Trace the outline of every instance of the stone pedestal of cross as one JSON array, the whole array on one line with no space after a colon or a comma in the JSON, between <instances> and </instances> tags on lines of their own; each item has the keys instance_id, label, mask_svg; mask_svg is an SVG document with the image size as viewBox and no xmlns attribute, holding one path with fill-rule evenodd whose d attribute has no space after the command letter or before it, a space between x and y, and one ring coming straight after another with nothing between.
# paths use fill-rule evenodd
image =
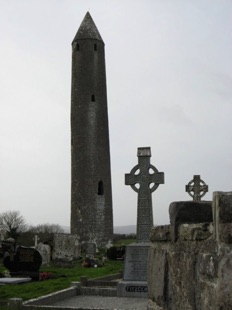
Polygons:
<instances>
[{"instance_id":1,"label":"stone pedestal of cross","mask_svg":"<svg viewBox=\"0 0 232 310\"><path fill-rule=\"evenodd\" d=\"M155 191L160 184L164 184L164 173L159 171L152 165L150 163L151 152L150 147L145 147L141 148L138 148L138 164L131 170L130 174L125 174L125 184L131 186L133 190L138 193L137 221L137 242L149 242L150 231L153 225L152 199L151 193ZM140 187L135 187L137 183ZM149 172L152 171L152 173Z\"/></svg>"},{"instance_id":2,"label":"stone pedestal of cross","mask_svg":"<svg viewBox=\"0 0 232 310\"><path fill-rule=\"evenodd\" d=\"M192 198L193 196L193 201L198 202L200 202L202 197L208 192L208 186L202 179L201 181L200 175L194 175L192 180L186 186L186 191Z\"/></svg>"},{"instance_id":3,"label":"stone pedestal of cross","mask_svg":"<svg viewBox=\"0 0 232 310\"><path fill-rule=\"evenodd\" d=\"M132 169L130 173L125 175L125 184L131 186L133 190L138 193L137 229L137 242L126 246L126 252L124 266L123 280L118 283L117 288L117 296L122 297L134 297L147 298L148 287L147 284L147 269L148 251L150 246L149 239L150 232L153 225L153 218L151 193L156 190L159 184L164 184L164 173L157 170L154 166L150 164L150 160L151 154L150 147L146 147L142 148L138 148L138 164Z\"/></svg>"}]
</instances>

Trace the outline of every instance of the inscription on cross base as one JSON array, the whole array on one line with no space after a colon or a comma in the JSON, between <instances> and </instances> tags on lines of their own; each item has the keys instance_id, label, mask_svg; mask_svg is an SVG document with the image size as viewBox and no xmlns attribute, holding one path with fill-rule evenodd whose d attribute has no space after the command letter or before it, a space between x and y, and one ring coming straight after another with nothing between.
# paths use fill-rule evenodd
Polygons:
<instances>
[{"instance_id":1,"label":"inscription on cross base","mask_svg":"<svg viewBox=\"0 0 232 310\"><path fill-rule=\"evenodd\" d=\"M198 202L200 202L202 197L208 192L208 186L202 179L201 181L200 175L194 175L192 180L186 186L186 191L192 198L193 196L193 201Z\"/></svg>"},{"instance_id":2,"label":"inscription on cross base","mask_svg":"<svg viewBox=\"0 0 232 310\"><path fill-rule=\"evenodd\" d=\"M152 202L151 193L155 191L160 184L164 184L164 173L159 171L152 165L150 163L151 152L150 147L144 147L142 148L138 148L138 164L133 168L129 174L125 174L125 184L131 186L133 190L138 193L137 218L137 242L149 242L150 231L153 225L153 219Z\"/></svg>"}]
</instances>

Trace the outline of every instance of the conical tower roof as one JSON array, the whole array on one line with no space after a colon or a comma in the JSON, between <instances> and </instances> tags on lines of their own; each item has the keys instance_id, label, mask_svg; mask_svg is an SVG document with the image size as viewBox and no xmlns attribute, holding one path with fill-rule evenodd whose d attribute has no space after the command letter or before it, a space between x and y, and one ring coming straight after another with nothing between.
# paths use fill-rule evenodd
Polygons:
<instances>
[{"instance_id":1,"label":"conical tower roof","mask_svg":"<svg viewBox=\"0 0 232 310\"><path fill-rule=\"evenodd\" d=\"M74 38L73 42L80 39L94 39L99 40L103 42L103 41L99 32L89 12L87 12Z\"/></svg>"}]
</instances>

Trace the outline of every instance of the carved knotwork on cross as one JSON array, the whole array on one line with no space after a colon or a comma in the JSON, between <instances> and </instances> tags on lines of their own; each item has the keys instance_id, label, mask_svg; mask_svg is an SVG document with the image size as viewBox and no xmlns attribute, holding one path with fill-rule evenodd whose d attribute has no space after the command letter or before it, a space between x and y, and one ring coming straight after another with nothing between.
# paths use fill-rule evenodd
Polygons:
<instances>
[{"instance_id":1,"label":"carved knotwork on cross","mask_svg":"<svg viewBox=\"0 0 232 310\"><path fill-rule=\"evenodd\" d=\"M137 221L137 242L149 242L149 237L151 228L153 225L153 221L152 202L151 193L155 191L160 184L164 184L164 173L157 170L154 166L150 164L150 160L151 154L150 147L145 147L143 148L138 148L138 164L131 170L130 174L125 174L125 184L131 186L133 190L138 193Z\"/></svg>"},{"instance_id":2,"label":"carved knotwork on cross","mask_svg":"<svg viewBox=\"0 0 232 310\"><path fill-rule=\"evenodd\" d=\"M202 197L208 192L208 186L200 177L200 175L194 175L192 180L186 186L186 191L192 198L193 196L193 201L198 202L200 202Z\"/></svg>"}]
</instances>

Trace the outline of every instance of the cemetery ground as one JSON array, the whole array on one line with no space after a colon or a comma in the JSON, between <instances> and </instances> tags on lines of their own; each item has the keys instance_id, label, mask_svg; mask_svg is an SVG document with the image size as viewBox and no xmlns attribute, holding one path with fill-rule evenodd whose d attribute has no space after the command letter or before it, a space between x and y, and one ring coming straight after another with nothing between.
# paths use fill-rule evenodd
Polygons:
<instances>
[{"instance_id":1,"label":"cemetery ground","mask_svg":"<svg viewBox=\"0 0 232 310\"><path fill-rule=\"evenodd\" d=\"M71 282L79 281L81 276L85 276L92 279L104 276L121 272L123 269L123 261L114 261L108 260L105 265L105 266L97 268L86 268L82 267L82 262L78 261L73 267L66 268L62 267L57 267L52 265L45 267L41 267L40 273L44 273L44 275L51 273L51 277L50 279L35 281L23 284L7 285L0 286L0 308L6 310L7 299L16 297L21 299L26 300L35 298L61 290L70 287ZM1 262L0 267L0 272L4 272L6 269Z\"/></svg>"},{"instance_id":2,"label":"cemetery ground","mask_svg":"<svg viewBox=\"0 0 232 310\"><path fill-rule=\"evenodd\" d=\"M26 283L19 284L3 285L0 286L0 310L7 310L7 303L8 299L16 297L18 298L22 298L24 301L35 298L55 292L64 289L69 288L72 282L80 281L80 276L85 276L92 279L122 272L123 271L124 263L123 261L107 260L103 267L93 268L84 268L82 265L83 260L80 260L75 263L73 267L59 267L52 264L52 263L48 266L41 266L40 270L40 274L42 274L46 280L42 280L34 281ZM129 238L125 235L117 235L115 239L114 246L122 246L135 242L135 237ZM3 264L0 258L0 273L3 273L7 271Z\"/></svg>"}]
</instances>

